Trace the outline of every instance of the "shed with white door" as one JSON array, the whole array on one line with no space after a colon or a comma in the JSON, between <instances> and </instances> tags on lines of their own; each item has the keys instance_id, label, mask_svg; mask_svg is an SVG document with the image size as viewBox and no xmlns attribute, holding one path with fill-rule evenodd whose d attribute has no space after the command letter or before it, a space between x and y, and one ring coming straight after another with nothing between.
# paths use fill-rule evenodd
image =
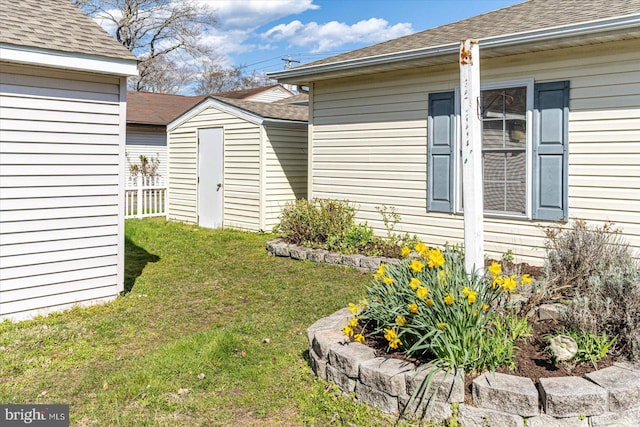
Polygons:
<instances>
[{"instance_id":1,"label":"shed with white door","mask_svg":"<svg viewBox=\"0 0 640 427\"><path fill-rule=\"evenodd\" d=\"M3 2L0 23L0 319L20 320L53 311L113 299L124 289L124 161L127 76L137 74L136 58L67 0L24 0L19 2Z\"/></svg>"},{"instance_id":2,"label":"shed with white door","mask_svg":"<svg viewBox=\"0 0 640 427\"><path fill-rule=\"evenodd\" d=\"M168 196L167 215L168 219L194 223L210 228L228 227L252 231L270 231L278 222L282 209L288 202L307 197L307 107L275 103L265 103L215 97L208 97L168 125Z\"/></svg>"}]
</instances>

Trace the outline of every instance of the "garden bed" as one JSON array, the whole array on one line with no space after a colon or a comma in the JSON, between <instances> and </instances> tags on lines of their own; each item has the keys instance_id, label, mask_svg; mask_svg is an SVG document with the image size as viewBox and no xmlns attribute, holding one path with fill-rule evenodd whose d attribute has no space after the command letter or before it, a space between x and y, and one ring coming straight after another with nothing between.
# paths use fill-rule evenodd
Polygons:
<instances>
[{"instance_id":1,"label":"garden bed","mask_svg":"<svg viewBox=\"0 0 640 427\"><path fill-rule=\"evenodd\" d=\"M340 330L352 316L348 309L342 309L331 315L321 319L307 329L311 367L320 378L336 384L343 392L354 394L357 399L377 407L389 414L423 418L440 423L454 416L466 427L493 425L506 426L540 426L558 425L577 426L634 425L640 417L640 366L627 363L615 363L609 367L580 376L565 376L550 378L541 378L537 386L530 378L507 374L486 372L472 381L472 399L465 398L463 373L456 374L441 372L436 375L426 395L434 398L430 406L427 399L410 401L411 395L426 374L425 368L409 361L380 355L374 349L364 344L349 341Z\"/></svg>"},{"instance_id":2,"label":"garden bed","mask_svg":"<svg viewBox=\"0 0 640 427\"><path fill-rule=\"evenodd\" d=\"M545 349L547 342L542 335L557 332L558 307L548 303L538 309L531 339L518 343L516 369L498 368L495 373L458 375L455 380L445 379L450 388L446 397L439 396L424 415L439 422L454 415L454 407L464 425L524 425L547 425L560 422L564 425L603 425L612 422L622 425L635 422L640 410L640 368L627 364L614 364L614 357L608 356L598 362L599 372L590 364L584 363L573 366L552 363ZM406 358L403 352L388 352L387 342L376 336L370 336L362 343L352 342L344 336L342 329L352 315L343 310L314 324L308 331L311 365L319 377L335 383L345 392L353 392L357 398L380 408L385 412L398 415L404 411L416 382L415 378L424 367L419 360ZM358 255L346 255L298 246L278 238L267 243L267 250L273 255L353 267L365 271L373 272L382 264L401 263L399 259ZM508 270L539 277L541 268L534 266L509 264ZM405 413L414 416L427 407L414 402Z\"/></svg>"}]
</instances>

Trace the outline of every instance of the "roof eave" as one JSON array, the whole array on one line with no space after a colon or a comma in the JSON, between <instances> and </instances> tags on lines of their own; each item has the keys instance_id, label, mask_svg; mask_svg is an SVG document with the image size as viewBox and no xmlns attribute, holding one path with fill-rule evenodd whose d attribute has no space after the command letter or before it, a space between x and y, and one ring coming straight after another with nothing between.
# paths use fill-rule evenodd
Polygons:
<instances>
[{"instance_id":1,"label":"roof eave","mask_svg":"<svg viewBox=\"0 0 640 427\"><path fill-rule=\"evenodd\" d=\"M137 61L132 54L132 59L98 56L58 51L4 43L0 43L0 57L3 62L9 62L28 65L44 66L55 68L121 76L134 76L138 74L137 69Z\"/></svg>"},{"instance_id":2,"label":"roof eave","mask_svg":"<svg viewBox=\"0 0 640 427\"><path fill-rule=\"evenodd\" d=\"M459 43L452 43L422 49L418 49L368 57L307 67L302 66L277 72L268 73L267 76L280 82L303 84L313 80L318 76L328 77L335 73L383 65L387 66L404 62L432 59L453 55L457 56L459 52ZM625 16L539 30L479 39L481 50L486 50L527 45L532 45L545 42L561 41L565 39L590 36L596 37L605 33L618 32L630 29L640 29L640 14L634 14Z\"/></svg>"}]
</instances>

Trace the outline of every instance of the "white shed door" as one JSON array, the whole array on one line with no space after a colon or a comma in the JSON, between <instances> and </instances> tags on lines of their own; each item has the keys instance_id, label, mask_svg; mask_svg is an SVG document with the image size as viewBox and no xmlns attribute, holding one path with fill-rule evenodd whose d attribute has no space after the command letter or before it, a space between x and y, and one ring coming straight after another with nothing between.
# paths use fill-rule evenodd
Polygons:
<instances>
[{"instance_id":1,"label":"white shed door","mask_svg":"<svg viewBox=\"0 0 640 427\"><path fill-rule=\"evenodd\" d=\"M198 160L198 221L200 226L210 228L222 228L223 218L223 128L209 128L207 129L199 129Z\"/></svg>"}]
</instances>

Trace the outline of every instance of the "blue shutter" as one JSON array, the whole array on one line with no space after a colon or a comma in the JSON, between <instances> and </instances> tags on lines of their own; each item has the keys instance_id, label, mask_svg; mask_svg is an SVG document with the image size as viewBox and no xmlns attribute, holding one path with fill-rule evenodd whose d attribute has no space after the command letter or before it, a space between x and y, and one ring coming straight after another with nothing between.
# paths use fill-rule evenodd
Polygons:
<instances>
[{"instance_id":1,"label":"blue shutter","mask_svg":"<svg viewBox=\"0 0 640 427\"><path fill-rule=\"evenodd\" d=\"M564 221L568 220L568 125L569 103L569 81L536 84L534 88L533 148L533 218L539 220Z\"/></svg>"},{"instance_id":2,"label":"blue shutter","mask_svg":"<svg viewBox=\"0 0 640 427\"><path fill-rule=\"evenodd\" d=\"M454 91L444 93L433 93L429 95L428 138L428 188L427 207L429 211L444 212L453 212L453 205L454 137L455 133L454 122Z\"/></svg>"}]
</instances>

